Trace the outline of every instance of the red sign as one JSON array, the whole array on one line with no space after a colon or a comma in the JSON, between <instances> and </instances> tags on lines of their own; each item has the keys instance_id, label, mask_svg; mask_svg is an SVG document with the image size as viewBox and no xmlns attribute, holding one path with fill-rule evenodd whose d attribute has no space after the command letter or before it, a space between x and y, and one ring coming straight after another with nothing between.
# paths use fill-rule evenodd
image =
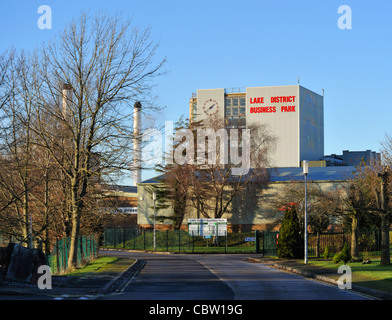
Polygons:
<instances>
[{"instance_id":1,"label":"red sign","mask_svg":"<svg viewBox=\"0 0 392 320\"><path fill-rule=\"evenodd\" d=\"M282 103L291 102L295 102L295 96L277 96L275 97L271 97L271 103Z\"/></svg>"},{"instance_id":2,"label":"red sign","mask_svg":"<svg viewBox=\"0 0 392 320\"><path fill-rule=\"evenodd\" d=\"M281 112L295 112L295 106L281 106Z\"/></svg>"},{"instance_id":3,"label":"red sign","mask_svg":"<svg viewBox=\"0 0 392 320\"><path fill-rule=\"evenodd\" d=\"M284 113L289 112L295 112L295 105L283 105L279 107L281 108L274 106L252 107L250 107L250 113L276 113L277 109ZM295 96L276 96L270 98L272 104L273 103L278 103L276 104L282 103L295 102ZM251 105L252 104L260 104L264 103L264 97L251 97L249 101Z\"/></svg>"},{"instance_id":4,"label":"red sign","mask_svg":"<svg viewBox=\"0 0 392 320\"><path fill-rule=\"evenodd\" d=\"M275 113L276 111L276 107L274 106L269 106L267 107L250 107L250 113Z\"/></svg>"},{"instance_id":5,"label":"red sign","mask_svg":"<svg viewBox=\"0 0 392 320\"><path fill-rule=\"evenodd\" d=\"M260 103L264 103L264 97L253 97L255 98L250 98L250 104Z\"/></svg>"}]
</instances>

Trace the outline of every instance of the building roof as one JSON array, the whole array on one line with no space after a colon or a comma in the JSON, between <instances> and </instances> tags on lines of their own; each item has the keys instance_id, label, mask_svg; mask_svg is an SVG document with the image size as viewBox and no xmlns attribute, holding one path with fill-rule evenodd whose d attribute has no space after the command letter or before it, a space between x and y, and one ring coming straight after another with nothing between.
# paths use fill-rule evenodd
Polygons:
<instances>
[{"instance_id":1,"label":"building roof","mask_svg":"<svg viewBox=\"0 0 392 320\"><path fill-rule=\"evenodd\" d=\"M325 167L309 167L309 172L307 176L307 181L342 181L352 177L352 175L355 170L355 166L329 166ZM268 170L270 177L270 182L283 182L303 180L304 178L303 169L300 167L282 167L278 168L269 168ZM140 182L144 184L149 184L160 183L163 175L160 175Z\"/></svg>"},{"instance_id":2,"label":"building roof","mask_svg":"<svg viewBox=\"0 0 392 320\"><path fill-rule=\"evenodd\" d=\"M115 185L107 185L106 187L111 191L117 192L132 193L137 193L137 186L133 186Z\"/></svg>"},{"instance_id":3,"label":"building roof","mask_svg":"<svg viewBox=\"0 0 392 320\"><path fill-rule=\"evenodd\" d=\"M346 180L352 176L352 174L355 170L355 166L328 166L324 167L309 167L309 172L307 176L307 180L320 181L339 181ZM282 181L290 181L303 180L304 178L303 169L300 167L290 167L286 168L275 168L269 169L270 173L271 181L275 182Z\"/></svg>"}]
</instances>

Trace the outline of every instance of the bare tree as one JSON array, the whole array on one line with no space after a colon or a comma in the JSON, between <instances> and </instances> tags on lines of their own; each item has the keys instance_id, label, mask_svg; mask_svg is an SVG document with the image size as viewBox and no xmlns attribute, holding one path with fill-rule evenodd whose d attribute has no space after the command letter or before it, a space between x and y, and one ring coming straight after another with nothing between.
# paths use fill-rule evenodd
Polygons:
<instances>
[{"instance_id":1,"label":"bare tree","mask_svg":"<svg viewBox=\"0 0 392 320\"><path fill-rule=\"evenodd\" d=\"M176 137L176 143L173 151L175 162L171 165L166 165L162 171L164 175L164 183L169 186L168 191L173 193L173 198L184 201L179 208L185 212L185 208L190 207L197 211L197 217L214 218L220 218L231 209L233 201L237 197L249 187L260 191L266 184L269 178L267 170L270 152L274 147L276 139L270 134L267 127L263 125L253 126L248 126L248 129L238 130L234 128L232 132L226 128L224 120L216 117L202 122L185 123L177 128Z\"/></svg>"},{"instance_id":2,"label":"bare tree","mask_svg":"<svg viewBox=\"0 0 392 320\"><path fill-rule=\"evenodd\" d=\"M32 180L32 145L31 124L33 120L32 106L33 100L30 94L29 83L31 74L28 70L29 63L28 58L25 54L16 55L15 52L12 52L7 84L8 98L5 102L2 109L3 115L1 127L2 133L2 144L3 156L2 161L4 166L0 176L0 184L3 193L12 204L20 228L23 244L31 244L32 240L30 232L31 217L30 210L30 190L37 181Z\"/></svg>"},{"instance_id":3,"label":"bare tree","mask_svg":"<svg viewBox=\"0 0 392 320\"><path fill-rule=\"evenodd\" d=\"M2 231L9 236L13 236L25 245L31 245L34 238L38 237L46 242L46 250L49 254L49 220L52 212L48 209L54 205L49 197L49 183L52 179L53 167L49 168L51 160L48 151L38 147L37 136L32 129L37 120L35 112L37 77L37 65L34 55L22 52L10 51L6 85L3 91L7 93L3 95L1 113L2 117L0 127L1 132L0 183L0 191L4 204L1 209ZM46 231L46 237L41 233Z\"/></svg>"},{"instance_id":4,"label":"bare tree","mask_svg":"<svg viewBox=\"0 0 392 320\"><path fill-rule=\"evenodd\" d=\"M76 242L80 232L81 216L87 212L86 200L95 183L114 172L125 168L130 169L131 158L129 152L132 133L129 129L133 111L131 107L135 100L146 101L146 107L151 88L152 80L161 74L165 60L154 60L158 45L152 41L149 29L140 30L136 28L132 29L130 22L123 22L120 18L106 15L98 15L92 18L83 13L80 18L69 24L59 38L38 50L37 63L40 67L35 96L35 112L37 119L32 129L39 139L38 145L46 149L60 170L67 184L66 189L69 193L69 206L71 230L71 241L68 262L71 267L76 264ZM70 94L63 94L63 89L67 89ZM51 123L48 127L48 118Z\"/></svg>"},{"instance_id":5,"label":"bare tree","mask_svg":"<svg viewBox=\"0 0 392 320\"><path fill-rule=\"evenodd\" d=\"M276 139L269 131L267 125L250 125L245 129L226 129L224 120L218 117L212 117L196 127L194 131L205 130L206 134L198 134L197 145L201 152L205 151L205 162L196 159L191 181L193 195L191 199L194 207L198 209L203 216L209 218L221 218L229 209L234 199L249 186L256 189L261 190L269 180L268 170L271 152L275 146ZM219 136L219 144L214 142L215 138L217 142ZM214 134L209 136L209 131ZM197 157L201 157L198 152Z\"/></svg>"},{"instance_id":6,"label":"bare tree","mask_svg":"<svg viewBox=\"0 0 392 320\"><path fill-rule=\"evenodd\" d=\"M347 212L352 217L352 246L357 246L358 240L358 220L364 216L374 216L379 217L381 234L381 264L386 265L390 263L390 253L389 234L391 206L390 200L391 186L389 177L390 173L389 166L379 161L372 161L368 164L362 164L357 167L352 178L348 180L349 188L347 200L348 205L344 206L343 213Z\"/></svg>"}]
</instances>

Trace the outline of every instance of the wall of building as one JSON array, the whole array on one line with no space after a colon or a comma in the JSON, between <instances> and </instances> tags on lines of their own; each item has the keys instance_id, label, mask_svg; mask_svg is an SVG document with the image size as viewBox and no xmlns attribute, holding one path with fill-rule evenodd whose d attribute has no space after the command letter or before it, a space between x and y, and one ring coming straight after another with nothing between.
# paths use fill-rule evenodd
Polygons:
<instances>
[{"instance_id":1,"label":"wall of building","mask_svg":"<svg viewBox=\"0 0 392 320\"><path fill-rule=\"evenodd\" d=\"M110 215L110 221L109 226L114 227L122 227L137 226L137 219L138 215L136 210L138 206L138 199L137 188L133 186L110 186L105 199L101 201L103 206L102 210ZM118 210L113 210L116 208Z\"/></svg>"},{"instance_id":2,"label":"wall of building","mask_svg":"<svg viewBox=\"0 0 392 320\"><path fill-rule=\"evenodd\" d=\"M204 89L197 91L197 121L203 120L211 116L217 115L223 119L224 117L224 101L225 89Z\"/></svg>"},{"instance_id":3,"label":"wall of building","mask_svg":"<svg viewBox=\"0 0 392 320\"><path fill-rule=\"evenodd\" d=\"M324 155L324 114L323 97L303 87L299 86L300 112L300 161L307 160L314 160L316 161L322 159Z\"/></svg>"},{"instance_id":4,"label":"wall of building","mask_svg":"<svg viewBox=\"0 0 392 320\"><path fill-rule=\"evenodd\" d=\"M247 125L258 123L266 123L273 135L278 138L276 148L271 154L271 163L273 167L294 167L299 166L300 157L299 150L299 111L300 105L298 99L298 86L281 86L277 87L257 87L247 88L247 112L246 117Z\"/></svg>"},{"instance_id":5,"label":"wall of building","mask_svg":"<svg viewBox=\"0 0 392 320\"><path fill-rule=\"evenodd\" d=\"M381 154L370 150L362 151L355 151L343 150L343 154L342 156L344 165L353 166L360 165L362 161L363 162L370 164L375 161L381 161Z\"/></svg>"},{"instance_id":6,"label":"wall of building","mask_svg":"<svg viewBox=\"0 0 392 320\"><path fill-rule=\"evenodd\" d=\"M327 163L327 165L355 166L359 166L362 162L368 165L373 163L371 162L377 162L381 161L381 154L374 151L369 150L361 151L355 151L343 150L343 154L336 155L338 154L325 155L323 158Z\"/></svg>"},{"instance_id":7,"label":"wall of building","mask_svg":"<svg viewBox=\"0 0 392 320\"><path fill-rule=\"evenodd\" d=\"M235 231L266 230L271 230L278 229L277 221L284 213L279 210L281 203L281 195L291 182L290 180L285 182L270 182L268 186L258 191L251 187L245 190L234 200L227 213L220 218L228 219L228 230ZM146 184L142 183L138 185L138 194L139 198L138 205L138 225L145 228L153 228L153 219L154 213L152 196L148 191L152 184ZM344 188L345 183L341 181L313 181L308 184L314 183L324 191L335 190L339 188ZM197 212L195 208L190 208L185 216L182 229L187 229L187 219L194 218L204 218L197 216ZM171 229L170 221L164 222L156 222L156 229ZM173 214L171 207L157 211L157 215L162 216L170 216ZM155 183L154 185L160 185Z\"/></svg>"},{"instance_id":8,"label":"wall of building","mask_svg":"<svg viewBox=\"0 0 392 320\"><path fill-rule=\"evenodd\" d=\"M245 97L246 105L246 125L266 123L270 131L277 139L276 149L271 154L271 167L299 167L302 160L320 160L324 155L324 114L323 97L299 85L290 86L248 87L244 93L237 93L238 97ZM216 115L228 122L225 113L225 98L230 96L222 89L203 89L197 91L197 120L202 120ZM190 113L194 102L194 96L191 100Z\"/></svg>"}]
</instances>

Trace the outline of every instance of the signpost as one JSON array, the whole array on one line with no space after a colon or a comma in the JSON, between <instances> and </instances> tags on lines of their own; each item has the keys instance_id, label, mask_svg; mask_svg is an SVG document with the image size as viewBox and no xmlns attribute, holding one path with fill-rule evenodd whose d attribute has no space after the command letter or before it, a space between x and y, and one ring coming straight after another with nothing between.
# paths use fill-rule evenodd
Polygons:
<instances>
[{"instance_id":1,"label":"signpost","mask_svg":"<svg viewBox=\"0 0 392 320\"><path fill-rule=\"evenodd\" d=\"M188 229L189 235L194 236L202 236L206 238L209 238L213 236L227 236L227 219L188 219Z\"/></svg>"}]
</instances>

